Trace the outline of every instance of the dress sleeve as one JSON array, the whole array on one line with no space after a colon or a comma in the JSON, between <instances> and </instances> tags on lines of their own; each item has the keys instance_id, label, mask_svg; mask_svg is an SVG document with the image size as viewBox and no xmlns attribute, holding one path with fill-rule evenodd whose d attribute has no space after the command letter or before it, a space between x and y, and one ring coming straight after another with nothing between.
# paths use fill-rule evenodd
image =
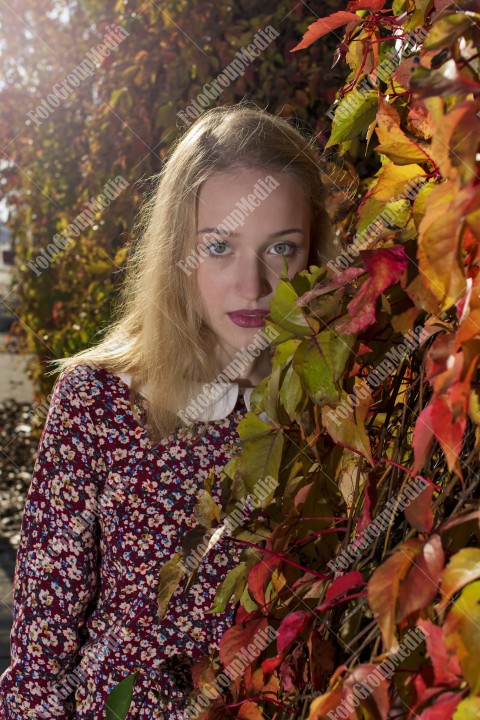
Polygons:
<instances>
[{"instance_id":1,"label":"dress sleeve","mask_svg":"<svg viewBox=\"0 0 480 720\"><path fill-rule=\"evenodd\" d=\"M24 720L28 718L58 718L71 720L75 716L74 697L77 680L74 671L78 651L82 644L81 630L89 603L95 604L98 585L99 527L96 511L99 471L98 446L95 440L95 430L87 406L100 400L89 393L92 383L85 374L85 365L82 370L70 368L60 373L52 394L45 423L39 443L31 481L24 508L13 586L13 624L10 636L11 665L0 677L0 720Z\"/></svg>"}]
</instances>

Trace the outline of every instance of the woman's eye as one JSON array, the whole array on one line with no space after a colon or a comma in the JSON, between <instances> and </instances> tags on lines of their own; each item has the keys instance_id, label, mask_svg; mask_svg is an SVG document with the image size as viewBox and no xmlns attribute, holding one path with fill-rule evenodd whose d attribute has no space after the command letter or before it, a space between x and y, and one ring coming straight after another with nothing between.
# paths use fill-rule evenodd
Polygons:
<instances>
[{"instance_id":1,"label":"woman's eye","mask_svg":"<svg viewBox=\"0 0 480 720\"><path fill-rule=\"evenodd\" d=\"M272 247L278 249L279 247L281 251L279 253L275 252L273 254L287 255L291 255L297 250L296 246L289 243L277 243Z\"/></svg>"},{"instance_id":2,"label":"woman's eye","mask_svg":"<svg viewBox=\"0 0 480 720\"><path fill-rule=\"evenodd\" d=\"M226 252L222 252L222 250L228 247L226 242L215 242L207 244L206 246L210 252L212 257L221 257L227 254Z\"/></svg>"}]
</instances>

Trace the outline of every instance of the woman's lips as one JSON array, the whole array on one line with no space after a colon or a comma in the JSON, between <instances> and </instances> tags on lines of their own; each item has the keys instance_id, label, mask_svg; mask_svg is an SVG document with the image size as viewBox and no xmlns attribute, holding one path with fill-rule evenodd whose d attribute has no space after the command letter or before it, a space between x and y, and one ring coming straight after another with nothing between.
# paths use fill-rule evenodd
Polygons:
<instances>
[{"instance_id":1,"label":"woman's lips","mask_svg":"<svg viewBox=\"0 0 480 720\"><path fill-rule=\"evenodd\" d=\"M232 312L227 314L230 318L237 326L249 328L254 327L262 327L265 323L264 316L268 314L269 311L259 311L252 312Z\"/></svg>"}]
</instances>

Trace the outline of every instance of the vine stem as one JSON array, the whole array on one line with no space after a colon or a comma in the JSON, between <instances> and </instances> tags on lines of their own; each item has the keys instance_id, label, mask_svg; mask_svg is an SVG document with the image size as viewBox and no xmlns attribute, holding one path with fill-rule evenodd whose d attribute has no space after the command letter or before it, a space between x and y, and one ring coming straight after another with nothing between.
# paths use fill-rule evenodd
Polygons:
<instances>
[{"instance_id":1,"label":"vine stem","mask_svg":"<svg viewBox=\"0 0 480 720\"><path fill-rule=\"evenodd\" d=\"M338 600L330 605L329 605L328 609L330 609L342 603L347 602L358 597L363 597L367 595L369 591L363 591L347 596Z\"/></svg>"},{"instance_id":2,"label":"vine stem","mask_svg":"<svg viewBox=\"0 0 480 720\"><path fill-rule=\"evenodd\" d=\"M229 541L248 546L268 554L273 557L275 557L286 563L291 565L322 580L330 579L328 575L324 575L300 565L280 554L257 545L248 541L230 537L225 537L221 539L224 541Z\"/></svg>"},{"instance_id":3,"label":"vine stem","mask_svg":"<svg viewBox=\"0 0 480 720\"><path fill-rule=\"evenodd\" d=\"M402 465L388 458L383 458L377 459L373 458L374 464L376 465L384 462L393 466L399 469L416 478L428 483L433 486L437 490L442 492L443 488L437 485L431 480L420 475L415 473L409 469ZM336 444L345 448L354 453L363 457L362 453L356 449L341 442L337 442Z\"/></svg>"},{"instance_id":4,"label":"vine stem","mask_svg":"<svg viewBox=\"0 0 480 720\"><path fill-rule=\"evenodd\" d=\"M292 711L285 705L276 699L265 696L256 696L243 699L238 702L225 705L226 708L234 708L242 705L246 702L270 702L281 708L290 714Z\"/></svg>"},{"instance_id":5,"label":"vine stem","mask_svg":"<svg viewBox=\"0 0 480 720\"><path fill-rule=\"evenodd\" d=\"M293 545L294 546L303 541L326 534L334 532L347 532L349 528L345 527L335 527L333 528L328 528L321 530L313 532L296 540Z\"/></svg>"}]
</instances>

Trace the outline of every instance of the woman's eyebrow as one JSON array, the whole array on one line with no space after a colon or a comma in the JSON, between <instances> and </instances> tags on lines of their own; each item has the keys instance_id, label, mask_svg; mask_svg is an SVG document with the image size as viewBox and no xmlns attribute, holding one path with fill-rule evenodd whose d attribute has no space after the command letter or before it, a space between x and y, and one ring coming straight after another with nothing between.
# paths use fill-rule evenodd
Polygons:
<instances>
[{"instance_id":1,"label":"woman's eyebrow","mask_svg":"<svg viewBox=\"0 0 480 720\"><path fill-rule=\"evenodd\" d=\"M226 234L226 235L234 237L240 234L235 232L230 232L221 228L211 227L207 227L197 231L196 235L209 232L208 233ZM303 233L303 229L299 228L289 228L272 233L267 237L277 237L294 232L298 232Z\"/></svg>"}]
</instances>

